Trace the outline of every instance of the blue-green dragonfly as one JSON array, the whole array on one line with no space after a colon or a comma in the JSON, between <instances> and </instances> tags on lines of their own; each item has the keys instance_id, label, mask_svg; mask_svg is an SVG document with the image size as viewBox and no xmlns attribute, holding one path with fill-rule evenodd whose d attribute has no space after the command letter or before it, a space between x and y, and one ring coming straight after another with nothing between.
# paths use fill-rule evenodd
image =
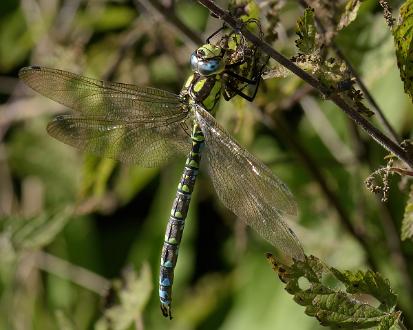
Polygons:
<instances>
[{"instance_id":1,"label":"blue-green dragonfly","mask_svg":"<svg viewBox=\"0 0 413 330\"><path fill-rule=\"evenodd\" d=\"M238 144L214 119L217 104L222 94L228 99L235 95L236 87L227 85L226 81L238 79L242 82L248 81L232 71L227 49L208 43L197 49L191 56L190 62L193 71L179 95L153 88L97 80L64 71L36 66L22 68L19 73L20 78L30 87L41 94L74 110L72 113L58 116L48 124L47 131L51 136L67 144L93 154L117 159L126 163L132 163L147 167L159 166L166 160L180 154L188 155L173 204L167 226L161 257L159 292L162 313L171 318L172 285L178 253L191 196L198 173L201 154L206 158L206 166L216 192L223 204L264 238L287 255L297 259L303 259L304 255L300 242L285 222L285 219L296 214L296 203L287 186L272 174L271 170ZM192 134L187 133L188 122L192 127Z\"/></svg>"}]
</instances>

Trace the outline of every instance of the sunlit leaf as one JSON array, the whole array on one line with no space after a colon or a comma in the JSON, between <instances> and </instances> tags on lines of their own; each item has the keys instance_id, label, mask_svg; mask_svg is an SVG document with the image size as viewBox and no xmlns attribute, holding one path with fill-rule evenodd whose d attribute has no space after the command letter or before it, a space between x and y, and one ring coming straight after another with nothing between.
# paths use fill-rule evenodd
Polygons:
<instances>
[{"instance_id":1,"label":"sunlit leaf","mask_svg":"<svg viewBox=\"0 0 413 330\"><path fill-rule=\"evenodd\" d=\"M396 56L401 78L404 84L404 90L413 100L413 28L413 0L407 0L401 7L398 22L393 30L393 34L396 47Z\"/></svg>"},{"instance_id":2,"label":"sunlit leaf","mask_svg":"<svg viewBox=\"0 0 413 330\"><path fill-rule=\"evenodd\" d=\"M395 295L390 287L388 280L383 278L380 274L371 271L363 272L340 271L325 264L313 256L308 257L303 261L296 260L293 265L287 266L277 261L272 255L268 253L267 257L273 268L277 272L279 277L286 285L286 291L293 295L296 302L306 308L305 313L316 318L321 324L344 329L361 329L373 327L378 327L384 329L389 329L399 321L402 312L393 311L397 302ZM368 295L382 302L380 306L376 307L359 299L359 295ZM339 286L340 284L345 286L345 292ZM303 279L307 281L307 285L302 284Z\"/></svg>"},{"instance_id":3,"label":"sunlit leaf","mask_svg":"<svg viewBox=\"0 0 413 330\"><path fill-rule=\"evenodd\" d=\"M325 0L305 0L306 4L315 10L315 12L318 22L320 22L323 28L324 38L327 44L330 44L334 37L341 30L347 26L356 19L360 5L363 0L339 0L335 1Z\"/></svg>"},{"instance_id":4,"label":"sunlit leaf","mask_svg":"<svg viewBox=\"0 0 413 330\"><path fill-rule=\"evenodd\" d=\"M299 39L295 41L298 48L303 54L309 54L313 52L315 48L315 42L316 32L314 16L314 9L306 8L303 15L298 19L296 29L296 34L298 35Z\"/></svg>"},{"instance_id":5,"label":"sunlit leaf","mask_svg":"<svg viewBox=\"0 0 413 330\"><path fill-rule=\"evenodd\" d=\"M362 1L363 0L350 0L345 4L345 9L340 18L340 20L338 26L338 30L340 30L347 26L353 21L356 19L360 5Z\"/></svg>"},{"instance_id":6,"label":"sunlit leaf","mask_svg":"<svg viewBox=\"0 0 413 330\"><path fill-rule=\"evenodd\" d=\"M405 206L404 214L401 231L401 238L402 240L411 239L413 238L413 186L411 186L410 194Z\"/></svg>"},{"instance_id":7,"label":"sunlit leaf","mask_svg":"<svg viewBox=\"0 0 413 330\"><path fill-rule=\"evenodd\" d=\"M371 295L380 301L381 305L379 308L384 311L389 312L393 311L397 303L397 297L391 288L388 279L383 278L381 274L370 270L366 271L356 271L358 272L345 271L341 272L334 268L329 268L334 274L346 287L346 291L349 293L356 294L363 293Z\"/></svg>"}]
</instances>

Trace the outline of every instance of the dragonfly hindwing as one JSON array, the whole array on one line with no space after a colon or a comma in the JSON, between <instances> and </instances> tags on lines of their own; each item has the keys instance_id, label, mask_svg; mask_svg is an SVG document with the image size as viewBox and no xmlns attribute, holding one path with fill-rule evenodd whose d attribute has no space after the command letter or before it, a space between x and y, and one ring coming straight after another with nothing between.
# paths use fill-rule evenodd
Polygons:
<instances>
[{"instance_id":1,"label":"dragonfly hindwing","mask_svg":"<svg viewBox=\"0 0 413 330\"><path fill-rule=\"evenodd\" d=\"M217 194L225 206L272 244L291 257L298 259L304 259L304 254L300 242L284 221L298 212L295 200L286 185L272 174L271 170L243 148L224 131L210 114L201 107L197 107L195 114L200 127L205 137L205 143L204 154L207 158L206 165Z\"/></svg>"}]
</instances>

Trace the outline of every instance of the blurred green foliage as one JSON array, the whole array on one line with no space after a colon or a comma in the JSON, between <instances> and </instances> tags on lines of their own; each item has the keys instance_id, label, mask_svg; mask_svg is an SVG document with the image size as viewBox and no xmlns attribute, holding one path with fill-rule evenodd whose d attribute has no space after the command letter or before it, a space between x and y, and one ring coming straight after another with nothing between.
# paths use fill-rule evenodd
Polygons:
<instances>
[{"instance_id":1,"label":"blurred green foliage","mask_svg":"<svg viewBox=\"0 0 413 330\"><path fill-rule=\"evenodd\" d=\"M18 69L30 63L67 70L89 76L179 92L189 72L189 55L197 47L174 26L174 21L149 11L144 1L65 1L7 0L0 3L0 329L139 329L142 325L148 329L321 329L316 320L305 315L303 307L296 305L265 261L264 252L274 249L242 225L219 203L205 172L200 175L191 204L174 282L175 317L171 322L161 317L156 287L160 253L166 223L183 162L181 158L158 169L146 169L84 155L50 138L45 131L47 121L65 109L23 87L16 78ZM308 254L313 254L336 268L357 270L372 267L390 281L407 326L413 327L413 246L411 241L400 242L400 231L409 185L393 176L389 184L388 202L384 204L364 187L364 179L377 168L385 165L386 152L358 129L332 104L310 90L295 75L264 80L254 104L235 99L230 103L221 102L217 119L240 143L266 163L291 188L301 209L294 229ZM369 90L400 137L410 138L413 122L412 103L404 93L397 65L392 33L387 26L376 0L340 2L341 17L347 21L335 34L334 39L362 77ZM164 12L177 18L203 38L221 26L221 22L208 16L208 12L194 1L180 0ZM296 22L304 12L298 1L289 0L277 10L280 22L277 28L278 39L273 45L288 57L295 54ZM279 2L271 1L262 7L263 15ZM349 220L362 242L345 225L345 219ZM331 1L311 1L315 4L327 4ZM268 125L267 116L272 119L274 126ZM392 1L394 8L402 2Z\"/></svg>"}]
</instances>

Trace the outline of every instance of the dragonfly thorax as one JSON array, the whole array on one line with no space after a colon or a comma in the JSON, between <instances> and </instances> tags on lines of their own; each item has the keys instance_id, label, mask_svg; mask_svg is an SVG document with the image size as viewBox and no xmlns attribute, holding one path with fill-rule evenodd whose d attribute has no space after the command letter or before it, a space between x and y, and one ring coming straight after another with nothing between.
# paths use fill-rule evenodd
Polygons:
<instances>
[{"instance_id":1,"label":"dragonfly thorax","mask_svg":"<svg viewBox=\"0 0 413 330\"><path fill-rule=\"evenodd\" d=\"M224 49L218 46L210 44L205 44L192 53L190 61L193 73L187 80L180 94L190 104L195 104L200 105L210 112L213 112L221 96L222 84L222 73L224 72L226 63L226 53Z\"/></svg>"}]
</instances>

